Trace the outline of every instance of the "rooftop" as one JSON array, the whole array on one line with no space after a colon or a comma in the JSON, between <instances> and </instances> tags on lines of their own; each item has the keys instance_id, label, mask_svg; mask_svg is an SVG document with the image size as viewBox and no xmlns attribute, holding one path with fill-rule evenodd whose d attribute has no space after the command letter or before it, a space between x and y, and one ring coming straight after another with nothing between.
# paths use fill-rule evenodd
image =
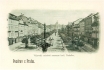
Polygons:
<instances>
[{"instance_id":1,"label":"rooftop","mask_svg":"<svg viewBox=\"0 0 104 70\"><path fill-rule=\"evenodd\" d=\"M80 18L78 19L72 23L77 24L82 20L82 19L83 18Z\"/></svg>"},{"instance_id":2,"label":"rooftop","mask_svg":"<svg viewBox=\"0 0 104 70\"><path fill-rule=\"evenodd\" d=\"M18 16L17 16L13 14L9 13L9 19L19 21L19 20Z\"/></svg>"}]
</instances>

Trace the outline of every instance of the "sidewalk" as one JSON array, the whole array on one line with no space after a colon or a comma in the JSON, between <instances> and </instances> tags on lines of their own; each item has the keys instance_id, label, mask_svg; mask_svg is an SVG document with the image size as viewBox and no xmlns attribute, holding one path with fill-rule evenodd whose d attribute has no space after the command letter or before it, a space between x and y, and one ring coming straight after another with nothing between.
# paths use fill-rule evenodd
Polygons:
<instances>
[{"instance_id":1,"label":"sidewalk","mask_svg":"<svg viewBox=\"0 0 104 70\"><path fill-rule=\"evenodd\" d=\"M19 43L15 43L11 45L9 45L10 50L14 50L21 45L25 45L21 42L17 42Z\"/></svg>"},{"instance_id":2,"label":"sidewalk","mask_svg":"<svg viewBox=\"0 0 104 70\"><path fill-rule=\"evenodd\" d=\"M95 51L95 50L92 45L88 44L89 43L83 42L85 43L85 47L88 49L93 50L91 51Z\"/></svg>"},{"instance_id":3,"label":"sidewalk","mask_svg":"<svg viewBox=\"0 0 104 70\"><path fill-rule=\"evenodd\" d=\"M12 47L17 46L23 44L22 42L17 42L19 43L15 43L11 45L8 46Z\"/></svg>"},{"instance_id":4,"label":"sidewalk","mask_svg":"<svg viewBox=\"0 0 104 70\"><path fill-rule=\"evenodd\" d=\"M25 43L19 42L17 43L15 43L11 45L9 45L10 50L13 50L14 51L18 49L18 51L20 47L22 50L25 46ZM32 45L30 42L30 39L28 39L28 47L36 47L36 45Z\"/></svg>"}]
</instances>

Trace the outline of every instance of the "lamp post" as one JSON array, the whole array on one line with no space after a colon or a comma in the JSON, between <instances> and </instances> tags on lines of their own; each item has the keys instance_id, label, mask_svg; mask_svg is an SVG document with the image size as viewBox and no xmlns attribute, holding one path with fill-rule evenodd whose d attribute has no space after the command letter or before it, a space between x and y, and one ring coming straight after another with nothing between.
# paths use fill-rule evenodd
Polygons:
<instances>
[{"instance_id":1,"label":"lamp post","mask_svg":"<svg viewBox=\"0 0 104 70\"><path fill-rule=\"evenodd\" d=\"M46 30L46 26L44 22L44 40L43 38L44 43L40 46L42 46L42 51L45 52L47 51L46 43L45 38L46 38L45 34Z\"/></svg>"},{"instance_id":2,"label":"lamp post","mask_svg":"<svg viewBox=\"0 0 104 70\"><path fill-rule=\"evenodd\" d=\"M45 36L46 30L46 26L44 22L44 44L45 42L46 34Z\"/></svg>"}]
</instances>

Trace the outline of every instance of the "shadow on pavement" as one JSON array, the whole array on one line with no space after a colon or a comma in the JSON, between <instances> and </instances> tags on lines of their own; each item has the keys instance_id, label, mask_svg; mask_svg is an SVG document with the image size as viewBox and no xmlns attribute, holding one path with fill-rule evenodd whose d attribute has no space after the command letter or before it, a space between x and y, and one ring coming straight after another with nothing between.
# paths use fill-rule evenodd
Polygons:
<instances>
[{"instance_id":1,"label":"shadow on pavement","mask_svg":"<svg viewBox=\"0 0 104 70\"><path fill-rule=\"evenodd\" d=\"M71 44L68 46L66 46L67 50L70 51L74 51L79 52L79 49L78 48L74 48Z\"/></svg>"},{"instance_id":2,"label":"shadow on pavement","mask_svg":"<svg viewBox=\"0 0 104 70\"><path fill-rule=\"evenodd\" d=\"M30 46L26 48L24 47L18 47L15 49L26 49L30 50L37 49L37 47L34 47Z\"/></svg>"},{"instance_id":3,"label":"shadow on pavement","mask_svg":"<svg viewBox=\"0 0 104 70\"><path fill-rule=\"evenodd\" d=\"M53 48L51 49L61 50L65 50L62 48Z\"/></svg>"}]
</instances>

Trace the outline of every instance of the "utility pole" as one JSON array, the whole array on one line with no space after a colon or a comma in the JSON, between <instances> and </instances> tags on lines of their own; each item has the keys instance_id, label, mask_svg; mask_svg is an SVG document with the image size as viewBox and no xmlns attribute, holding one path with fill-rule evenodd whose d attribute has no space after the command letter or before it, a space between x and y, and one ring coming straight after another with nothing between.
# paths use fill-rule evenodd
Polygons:
<instances>
[{"instance_id":1,"label":"utility pole","mask_svg":"<svg viewBox=\"0 0 104 70\"><path fill-rule=\"evenodd\" d=\"M44 42L45 44L45 40L46 36L45 37L46 30L46 26L44 22Z\"/></svg>"},{"instance_id":2,"label":"utility pole","mask_svg":"<svg viewBox=\"0 0 104 70\"><path fill-rule=\"evenodd\" d=\"M47 47L45 39L47 37L45 36L46 30L46 26L44 22L44 37L43 41L44 39L44 44L42 46L42 51L45 52L47 51Z\"/></svg>"}]
</instances>

